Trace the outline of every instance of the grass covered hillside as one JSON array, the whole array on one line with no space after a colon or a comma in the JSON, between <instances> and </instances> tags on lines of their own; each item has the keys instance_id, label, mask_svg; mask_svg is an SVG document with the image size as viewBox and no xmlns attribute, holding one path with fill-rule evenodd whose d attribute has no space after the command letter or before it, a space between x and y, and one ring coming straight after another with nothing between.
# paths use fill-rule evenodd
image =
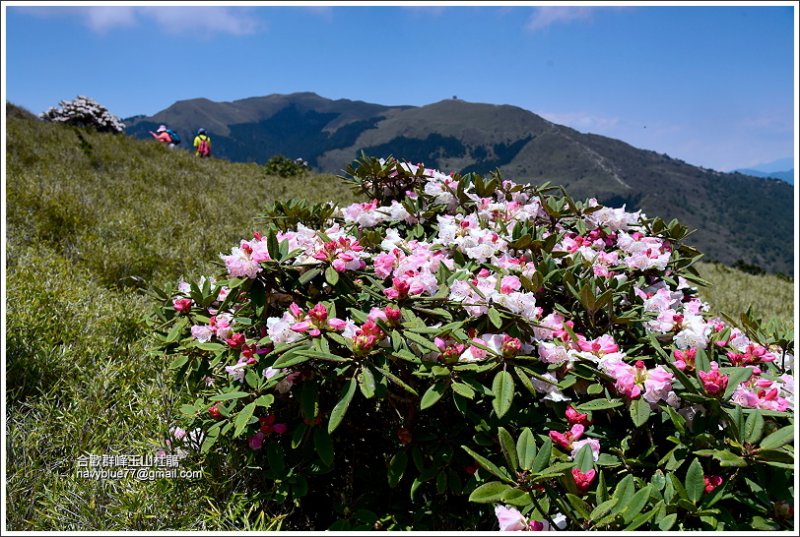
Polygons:
<instances>
[{"instance_id":1,"label":"grass covered hillside","mask_svg":"<svg viewBox=\"0 0 800 537\"><path fill-rule=\"evenodd\" d=\"M145 318L152 305L146 291L151 285L164 286L186 277L220 273L220 256L258 227L257 219L269 202L299 197L314 202L349 203L354 196L329 174L287 179L264 175L264 166L197 159L183 151L172 151L158 143L41 122L18 108L8 105L6 169L6 384L6 524L11 531L51 531L308 529L281 527L284 514L258 505L233 468L183 461L180 470L203 470L202 478L143 481L131 478L96 480L77 475L79 457L89 455L154 455L163 441L182 393L162 356L153 353ZM791 323L793 283L770 276L753 277L724 267L705 265L701 274L716 284L706 295L716 309L736 316L751 303L759 317Z\"/></svg>"},{"instance_id":2,"label":"grass covered hillside","mask_svg":"<svg viewBox=\"0 0 800 537\"><path fill-rule=\"evenodd\" d=\"M7 239L6 246L6 331L8 528L13 530L236 529L249 505L232 476L207 476L199 481L179 479L143 482L132 479L98 481L75 476L80 455L152 454L161 442L175 404L171 378L164 362L150 355L144 316L151 307L141 290L152 284L174 283L180 277L219 272L219 255L252 234L257 217L268 202L297 196L316 201L348 201L352 195L331 175L289 179L264 176L263 166L197 159L183 151L172 151L158 143L43 123L12 107L8 109L6 168Z\"/></svg>"}]
</instances>

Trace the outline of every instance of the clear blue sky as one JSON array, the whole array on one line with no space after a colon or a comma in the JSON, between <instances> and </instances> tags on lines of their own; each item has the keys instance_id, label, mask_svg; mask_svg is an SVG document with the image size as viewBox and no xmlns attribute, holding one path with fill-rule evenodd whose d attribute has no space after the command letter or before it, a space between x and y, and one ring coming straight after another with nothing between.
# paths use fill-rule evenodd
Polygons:
<instances>
[{"instance_id":1,"label":"clear blue sky","mask_svg":"<svg viewBox=\"0 0 800 537\"><path fill-rule=\"evenodd\" d=\"M606 135L698 165L727 171L794 156L794 117L797 112L794 88L794 9L786 6L654 6L606 7L499 5L471 6L335 6L301 7L212 5L51 7L5 2L5 99L37 113L80 94L90 96L122 118L140 114L151 115L180 100L202 97L221 102L277 93L312 91L328 98L344 98L388 105L424 105L457 96L465 101L515 105L581 131Z\"/></svg>"}]
</instances>

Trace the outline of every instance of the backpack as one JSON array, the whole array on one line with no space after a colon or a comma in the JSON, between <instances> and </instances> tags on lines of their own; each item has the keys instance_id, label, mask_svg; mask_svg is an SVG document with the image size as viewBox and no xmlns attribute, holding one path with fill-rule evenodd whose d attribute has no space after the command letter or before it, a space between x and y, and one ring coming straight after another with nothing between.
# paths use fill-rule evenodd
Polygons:
<instances>
[{"instance_id":1,"label":"backpack","mask_svg":"<svg viewBox=\"0 0 800 537\"><path fill-rule=\"evenodd\" d=\"M166 131L170 137L173 144L177 144L176 145L181 143L181 139L179 135L174 131L171 129L167 129L167 131Z\"/></svg>"},{"instance_id":2,"label":"backpack","mask_svg":"<svg viewBox=\"0 0 800 537\"><path fill-rule=\"evenodd\" d=\"M207 157L211 155L211 150L208 137L201 137L200 142L197 149L197 154L202 157Z\"/></svg>"}]
</instances>

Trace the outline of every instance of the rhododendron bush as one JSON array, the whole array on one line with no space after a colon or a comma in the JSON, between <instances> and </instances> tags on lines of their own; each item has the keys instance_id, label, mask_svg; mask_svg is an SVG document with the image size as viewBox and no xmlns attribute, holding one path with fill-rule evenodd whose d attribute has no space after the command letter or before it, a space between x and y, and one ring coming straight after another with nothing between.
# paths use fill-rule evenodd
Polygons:
<instances>
[{"instance_id":1,"label":"rhododendron bush","mask_svg":"<svg viewBox=\"0 0 800 537\"><path fill-rule=\"evenodd\" d=\"M341 208L274 205L262 228L221 256L221 273L163 292L155 320L162 347L195 402L181 405L182 431L194 430L198 456L231 464L246 483L263 491L266 511L286 514L286 524L295 529L579 530L790 529L793 522L793 341L771 341L756 322L711 318L693 285L702 284L691 267L700 254L682 242L689 233L681 224L569 198L561 188L524 186L492 176L445 174L416 165L364 157L348 169L347 183L365 193L369 201Z\"/></svg>"},{"instance_id":2,"label":"rhododendron bush","mask_svg":"<svg viewBox=\"0 0 800 537\"><path fill-rule=\"evenodd\" d=\"M100 132L123 133L125 126L120 119L109 112L107 108L87 96L79 96L72 101L59 101L60 108L51 107L39 116L44 120L50 122L61 123L81 127L92 127Z\"/></svg>"}]
</instances>

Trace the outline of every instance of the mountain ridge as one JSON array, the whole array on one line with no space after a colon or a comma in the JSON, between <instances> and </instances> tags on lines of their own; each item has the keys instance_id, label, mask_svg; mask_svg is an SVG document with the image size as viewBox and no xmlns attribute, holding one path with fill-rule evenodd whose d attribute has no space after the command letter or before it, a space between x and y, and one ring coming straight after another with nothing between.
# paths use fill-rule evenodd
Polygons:
<instances>
[{"instance_id":1,"label":"mountain ridge","mask_svg":"<svg viewBox=\"0 0 800 537\"><path fill-rule=\"evenodd\" d=\"M582 198L595 197L600 202L668 219L677 218L696 230L693 242L711 259L730 264L741 261L775 272L792 273L794 251L792 189L788 184L694 166L656 151L639 149L623 141L558 125L520 107L449 99L422 106L390 106L345 99L331 100L311 92L253 97L220 104L201 98L178 102L151 117L135 117L126 130L131 135L145 139L157 124L165 123L187 134L202 126L213 135L215 156L241 162L264 162L274 154L304 158L318 171L339 173L362 152L379 157L393 156L443 170L486 173L497 169L506 178L523 182L551 182L563 185L572 196Z\"/></svg>"}]
</instances>

